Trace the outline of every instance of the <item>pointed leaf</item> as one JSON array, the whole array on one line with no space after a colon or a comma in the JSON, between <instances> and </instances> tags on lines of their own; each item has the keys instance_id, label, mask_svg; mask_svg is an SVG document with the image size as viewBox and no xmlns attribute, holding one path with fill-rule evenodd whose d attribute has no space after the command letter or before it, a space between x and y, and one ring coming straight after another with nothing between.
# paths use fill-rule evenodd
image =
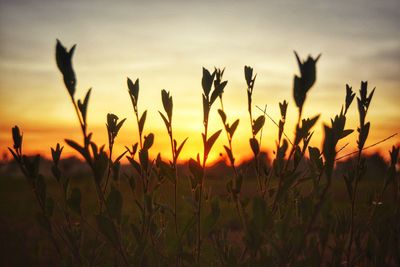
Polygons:
<instances>
[{"instance_id":1,"label":"pointed leaf","mask_svg":"<svg viewBox=\"0 0 400 267\"><path fill-rule=\"evenodd\" d=\"M235 160L233 156L232 152L229 147L228 147L224 145L225 146L223 146L226 152L231 163L232 164L233 164Z\"/></svg>"},{"instance_id":2,"label":"pointed leaf","mask_svg":"<svg viewBox=\"0 0 400 267\"><path fill-rule=\"evenodd\" d=\"M9 147L8 148L8 149L13 156L16 161L19 161L19 158L15 152Z\"/></svg>"},{"instance_id":3,"label":"pointed leaf","mask_svg":"<svg viewBox=\"0 0 400 267\"><path fill-rule=\"evenodd\" d=\"M253 75L253 68L252 68L249 66L245 66L244 69L245 78L247 85L249 88L252 87L253 83L252 77Z\"/></svg>"},{"instance_id":4,"label":"pointed leaf","mask_svg":"<svg viewBox=\"0 0 400 267\"><path fill-rule=\"evenodd\" d=\"M139 174L141 174L141 167L139 163L131 157L128 156L126 157L134 168L138 173Z\"/></svg>"},{"instance_id":5,"label":"pointed leaf","mask_svg":"<svg viewBox=\"0 0 400 267\"><path fill-rule=\"evenodd\" d=\"M60 41L57 38L56 51L56 60L58 68L62 74L63 76L64 83L69 93L72 98L74 97L76 83L76 79L74 71L72 65L72 57L75 49L75 45L71 48L69 52L67 52L66 48L62 45Z\"/></svg>"},{"instance_id":6,"label":"pointed leaf","mask_svg":"<svg viewBox=\"0 0 400 267\"><path fill-rule=\"evenodd\" d=\"M122 119L116 126L116 128L115 131L117 135L119 131L122 126L126 120L126 118Z\"/></svg>"},{"instance_id":7,"label":"pointed leaf","mask_svg":"<svg viewBox=\"0 0 400 267\"><path fill-rule=\"evenodd\" d=\"M344 130L341 135L339 139L343 139L344 138L353 132L355 130L349 129L345 130Z\"/></svg>"},{"instance_id":8,"label":"pointed leaf","mask_svg":"<svg viewBox=\"0 0 400 267\"><path fill-rule=\"evenodd\" d=\"M198 162L192 159L190 159L189 162L189 169L192 175L199 181L203 176L204 171L202 167L201 166Z\"/></svg>"},{"instance_id":9,"label":"pointed leaf","mask_svg":"<svg viewBox=\"0 0 400 267\"><path fill-rule=\"evenodd\" d=\"M150 134L144 137L143 150L149 150L153 144L154 142L154 135L155 134L151 133Z\"/></svg>"},{"instance_id":10,"label":"pointed leaf","mask_svg":"<svg viewBox=\"0 0 400 267\"><path fill-rule=\"evenodd\" d=\"M218 109L218 112L222 120L224 125L225 125L226 121L226 116L225 112L221 109Z\"/></svg>"},{"instance_id":11,"label":"pointed leaf","mask_svg":"<svg viewBox=\"0 0 400 267\"><path fill-rule=\"evenodd\" d=\"M18 126L16 126L12 128L12 132L13 142L14 143L13 147L14 149L18 149L21 148L22 144L23 135L20 132L20 130Z\"/></svg>"},{"instance_id":12,"label":"pointed leaf","mask_svg":"<svg viewBox=\"0 0 400 267\"><path fill-rule=\"evenodd\" d=\"M215 101L223 92L223 90L227 83L227 81L222 82L217 88L215 88L211 95L210 104L212 105Z\"/></svg>"},{"instance_id":13,"label":"pointed leaf","mask_svg":"<svg viewBox=\"0 0 400 267\"><path fill-rule=\"evenodd\" d=\"M184 139L184 140L176 150L175 156L176 154L176 159L178 159L180 153L184 145L188 139L188 137ZM176 149L176 146L175 147Z\"/></svg>"},{"instance_id":14,"label":"pointed leaf","mask_svg":"<svg viewBox=\"0 0 400 267\"><path fill-rule=\"evenodd\" d=\"M205 147L205 153L207 156L210 151L215 142L219 136L222 130L219 130L213 134L207 141Z\"/></svg>"},{"instance_id":15,"label":"pointed leaf","mask_svg":"<svg viewBox=\"0 0 400 267\"><path fill-rule=\"evenodd\" d=\"M211 90L212 85L214 78L214 76L210 74L210 72L206 69L203 66L202 88L203 88L204 95L208 96Z\"/></svg>"},{"instance_id":16,"label":"pointed leaf","mask_svg":"<svg viewBox=\"0 0 400 267\"><path fill-rule=\"evenodd\" d=\"M129 150L125 150L124 152L117 157L114 161L114 163L119 162L122 158L128 151Z\"/></svg>"},{"instance_id":17,"label":"pointed leaf","mask_svg":"<svg viewBox=\"0 0 400 267\"><path fill-rule=\"evenodd\" d=\"M148 150L147 150L144 149L139 151L139 156L140 164L142 167L143 171L146 171L147 173L149 160L148 157Z\"/></svg>"},{"instance_id":18,"label":"pointed leaf","mask_svg":"<svg viewBox=\"0 0 400 267\"><path fill-rule=\"evenodd\" d=\"M86 149L74 141L69 139L65 139L65 142L71 147L81 154L86 160L90 159L88 154L87 153Z\"/></svg>"},{"instance_id":19,"label":"pointed leaf","mask_svg":"<svg viewBox=\"0 0 400 267\"><path fill-rule=\"evenodd\" d=\"M230 125L229 132L229 133L232 138L237 128L239 123L239 119L237 119L232 125L231 127Z\"/></svg>"},{"instance_id":20,"label":"pointed leaf","mask_svg":"<svg viewBox=\"0 0 400 267\"><path fill-rule=\"evenodd\" d=\"M170 127L169 128L170 123L169 122L165 116L164 114L159 111L160 116L161 116L168 131L169 131Z\"/></svg>"},{"instance_id":21,"label":"pointed leaf","mask_svg":"<svg viewBox=\"0 0 400 267\"><path fill-rule=\"evenodd\" d=\"M144 111L139 121L139 132L142 133L144 128L144 125L146 120L147 112L147 111L148 110Z\"/></svg>"},{"instance_id":22,"label":"pointed leaf","mask_svg":"<svg viewBox=\"0 0 400 267\"><path fill-rule=\"evenodd\" d=\"M166 112L169 119L170 121L172 117L173 103L172 96L170 96L169 92L165 91L167 90L162 90L162 101L164 109Z\"/></svg>"},{"instance_id":23,"label":"pointed leaf","mask_svg":"<svg viewBox=\"0 0 400 267\"><path fill-rule=\"evenodd\" d=\"M87 92L84 99L83 104L80 99L79 101L78 99L78 107L81 113L82 117L84 123L86 123L87 113L88 104L92 88L90 88Z\"/></svg>"},{"instance_id":24,"label":"pointed leaf","mask_svg":"<svg viewBox=\"0 0 400 267\"><path fill-rule=\"evenodd\" d=\"M139 88L139 79L136 79L135 83L134 84L130 78L127 78L127 83L129 92L132 99L134 103L134 105L136 105L138 100Z\"/></svg>"},{"instance_id":25,"label":"pointed leaf","mask_svg":"<svg viewBox=\"0 0 400 267\"><path fill-rule=\"evenodd\" d=\"M254 155L258 155L260 151L259 144L256 138L251 138L250 141L250 145L252 150L254 154Z\"/></svg>"},{"instance_id":26,"label":"pointed leaf","mask_svg":"<svg viewBox=\"0 0 400 267\"><path fill-rule=\"evenodd\" d=\"M264 125L265 121L265 117L266 116L262 115L260 116L254 121L253 126L253 135L256 135Z\"/></svg>"}]
</instances>

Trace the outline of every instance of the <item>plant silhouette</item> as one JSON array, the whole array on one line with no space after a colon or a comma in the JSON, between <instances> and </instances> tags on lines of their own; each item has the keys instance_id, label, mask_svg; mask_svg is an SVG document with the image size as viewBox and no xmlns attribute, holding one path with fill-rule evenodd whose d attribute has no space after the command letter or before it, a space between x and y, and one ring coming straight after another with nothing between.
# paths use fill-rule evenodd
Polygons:
<instances>
[{"instance_id":1,"label":"plant silhouette","mask_svg":"<svg viewBox=\"0 0 400 267\"><path fill-rule=\"evenodd\" d=\"M76 46L68 49L57 39L56 46L56 61L83 135L81 142L65 139L65 143L82 157L92 173L79 179L92 189L92 194L82 193L82 187L64 173L60 165L64 147L58 143L51 150L52 159L51 174L59 193L53 193L54 185L41 173L40 156L26 156L23 150L23 135L18 125L12 128L13 145L9 149L33 193L38 205L36 217L38 223L55 248L60 266L286 266L399 266L400 194L398 167L399 147L394 146L389 153L390 161L382 175L381 187L367 204L359 200L368 168L364 153L371 126L366 117L376 89L368 93L368 83L363 81L356 99L359 117L359 124L356 132L358 149L354 165L335 177L335 166L339 153L338 142L355 132L346 124L349 109L356 95L350 85L346 85L344 102L340 110L328 124L323 124L324 133L322 147L309 146L321 114L304 119L302 113L308 93L317 80L316 69L320 55L302 60L295 51L295 57L301 73L293 78L294 103L298 110L298 117L293 138L289 139L285 132L289 102L285 100L279 103L280 118L275 122L266 112L256 117L254 113L253 98L256 76L252 67L245 65L243 87L247 93L247 108L250 124L249 148L253 154L250 176L235 160L237 156L233 141L240 119L232 120L224 108L223 92L230 89L224 77L225 69L215 68L212 73L204 67L201 81L202 93L203 128L201 135L203 150L182 167L177 162L187 140L176 141L173 126L173 98L169 91L161 89L161 103L164 111L158 111L167 131L167 136L156 136L145 128L147 112L139 110L139 79L133 80L127 77L127 87L136 120L137 136L134 143L126 146L126 150L119 155L113 155L113 148L125 120L110 112L106 117L108 147L96 143L87 121L91 92L90 88L82 100L76 100L77 80L73 67L73 57ZM229 175L220 175L217 182L210 178L211 168L207 165L209 156L223 130L226 135L224 149L229 167ZM269 167L262 156L261 133L267 117L272 119L278 131L272 162ZM151 158L155 138L168 138L171 149L169 160L163 160L159 150L156 158ZM334 197L334 186L343 185L349 202L339 206ZM217 111L222 123L222 129L212 129L209 123L218 98L221 106ZM215 193L208 188L224 182L226 188ZM121 168L121 159L128 159L130 171Z\"/></svg>"}]
</instances>

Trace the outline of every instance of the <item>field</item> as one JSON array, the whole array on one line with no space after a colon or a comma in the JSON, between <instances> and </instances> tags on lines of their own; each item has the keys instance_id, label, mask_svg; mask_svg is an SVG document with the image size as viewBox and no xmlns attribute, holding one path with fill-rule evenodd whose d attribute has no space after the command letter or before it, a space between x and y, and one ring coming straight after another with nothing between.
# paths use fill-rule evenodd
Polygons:
<instances>
[{"instance_id":1,"label":"field","mask_svg":"<svg viewBox=\"0 0 400 267\"><path fill-rule=\"evenodd\" d=\"M1 218L0 225L3 230L1 237L1 266L54 266L59 264L55 249L49 240L45 231L39 227L34 215L39 211L34 195L25 180L16 168L15 164L3 163L0 178L0 210ZM212 178L208 180L208 186L212 188L214 195L220 196L220 207L225 215L218 221L218 227L231 230L233 234L229 237L232 243L244 243L240 231L241 227L236 218L236 212L230 200L226 189L226 184L232 175L225 164L221 163L210 170ZM368 218L368 209L373 198L380 191L382 184L380 173L384 172L387 166L383 158L378 155L368 157L368 172L359 189L360 194L357 200L358 212L358 220L362 221ZM82 200L84 204L83 213L88 214L97 209L96 194L90 175L81 163L76 160L72 160L78 169L83 169L83 171L70 172L69 174L74 177L72 184L79 187L84 196ZM334 210L346 212L350 207L344 181L340 173L336 173L332 186L332 201ZM125 199L123 213L131 218L139 219L127 181L122 181L120 187L122 193ZM160 193L159 198L161 202L173 205L173 187L167 184ZM251 193L257 186L256 179L247 176L243 189L243 196L251 198ZM178 217L182 221L191 214L191 208L188 202L180 201ZM179 183L180 198L190 195L188 179L182 179ZM48 178L47 185L54 198L60 197L57 183L54 179ZM62 163L63 171L68 173L69 164ZM188 172L187 168L181 166L181 172ZM355 164L351 160L341 164ZM129 166L124 166L124 171L129 172ZM304 190L312 186L304 184ZM217 258L217 255L211 255L210 258ZM11 177L6 175L12 173ZM223 173L222 177L217 175Z\"/></svg>"}]
</instances>

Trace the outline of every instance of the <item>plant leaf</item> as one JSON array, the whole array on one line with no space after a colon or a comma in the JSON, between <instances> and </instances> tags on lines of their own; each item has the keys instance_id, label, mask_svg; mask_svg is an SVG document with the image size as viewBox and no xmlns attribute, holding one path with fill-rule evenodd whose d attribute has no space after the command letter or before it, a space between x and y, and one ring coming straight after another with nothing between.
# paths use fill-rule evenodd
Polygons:
<instances>
[{"instance_id":1,"label":"plant leaf","mask_svg":"<svg viewBox=\"0 0 400 267\"><path fill-rule=\"evenodd\" d=\"M139 155L140 165L141 165L143 170L147 172L148 168L148 150L147 150L144 149L139 151Z\"/></svg>"},{"instance_id":2,"label":"plant leaf","mask_svg":"<svg viewBox=\"0 0 400 267\"><path fill-rule=\"evenodd\" d=\"M170 130L170 124L168 120L167 119L164 114L159 111L159 113L163 120L168 131Z\"/></svg>"},{"instance_id":3,"label":"plant leaf","mask_svg":"<svg viewBox=\"0 0 400 267\"><path fill-rule=\"evenodd\" d=\"M219 136L222 130L219 130L213 134L207 141L205 147L205 153L207 156L210 151L215 142Z\"/></svg>"},{"instance_id":4,"label":"plant leaf","mask_svg":"<svg viewBox=\"0 0 400 267\"><path fill-rule=\"evenodd\" d=\"M200 180L203 176L204 171L202 167L198 164L199 163L191 158L189 161L189 169L191 173L197 180L197 181L201 181Z\"/></svg>"},{"instance_id":5,"label":"plant leaf","mask_svg":"<svg viewBox=\"0 0 400 267\"><path fill-rule=\"evenodd\" d=\"M266 116L262 115L260 116L254 121L253 126L253 135L256 135L260 130L263 126L265 122L265 117Z\"/></svg>"},{"instance_id":6,"label":"plant leaf","mask_svg":"<svg viewBox=\"0 0 400 267\"><path fill-rule=\"evenodd\" d=\"M150 134L144 137L143 150L149 150L153 144L154 142L154 135L155 134L151 133Z\"/></svg>"},{"instance_id":7,"label":"plant leaf","mask_svg":"<svg viewBox=\"0 0 400 267\"><path fill-rule=\"evenodd\" d=\"M355 130L349 129L345 130L344 129L339 139L343 139L344 138L353 132Z\"/></svg>"},{"instance_id":8,"label":"plant leaf","mask_svg":"<svg viewBox=\"0 0 400 267\"><path fill-rule=\"evenodd\" d=\"M136 105L138 100L139 88L139 79L136 79L135 83L134 84L130 78L127 78L127 80L128 90L132 99L134 103L134 105Z\"/></svg>"},{"instance_id":9,"label":"plant leaf","mask_svg":"<svg viewBox=\"0 0 400 267\"><path fill-rule=\"evenodd\" d=\"M141 167L139 163L131 157L128 156L126 157L134 168L138 173L139 175L141 172Z\"/></svg>"},{"instance_id":10,"label":"plant leaf","mask_svg":"<svg viewBox=\"0 0 400 267\"><path fill-rule=\"evenodd\" d=\"M212 85L214 78L214 73L212 76L209 71L203 67L202 85L203 90L204 94L204 95L208 97L211 90Z\"/></svg>"},{"instance_id":11,"label":"plant leaf","mask_svg":"<svg viewBox=\"0 0 400 267\"><path fill-rule=\"evenodd\" d=\"M226 120L226 116L225 112L221 109L218 109L218 112L225 126Z\"/></svg>"},{"instance_id":12,"label":"plant leaf","mask_svg":"<svg viewBox=\"0 0 400 267\"><path fill-rule=\"evenodd\" d=\"M252 150L254 154L254 155L258 155L260 151L259 144L256 138L251 138L250 141L250 145Z\"/></svg>"},{"instance_id":13,"label":"plant leaf","mask_svg":"<svg viewBox=\"0 0 400 267\"><path fill-rule=\"evenodd\" d=\"M231 163L233 164L235 160L232 153L231 149L225 145L223 146L226 152Z\"/></svg>"},{"instance_id":14,"label":"plant leaf","mask_svg":"<svg viewBox=\"0 0 400 267\"><path fill-rule=\"evenodd\" d=\"M180 153L184 145L188 139L188 138L189 137L185 138L183 142L182 142L178 148L175 153L176 159L178 159ZM175 147L176 149L176 146Z\"/></svg>"},{"instance_id":15,"label":"plant leaf","mask_svg":"<svg viewBox=\"0 0 400 267\"><path fill-rule=\"evenodd\" d=\"M223 90L227 83L227 81L224 81L215 88L211 95L210 104L212 105L215 101L223 92Z\"/></svg>"},{"instance_id":16,"label":"plant leaf","mask_svg":"<svg viewBox=\"0 0 400 267\"><path fill-rule=\"evenodd\" d=\"M229 133L232 138L237 128L239 123L239 119L237 119L232 125L231 127L230 125L229 132Z\"/></svg>"},{"instance_id":17,"label":"plant leaf","mask_svg":"<svg viewBox=\"0 0 400 267\"><path fill-rule=\"evenodd\" d=\"M86 160L90 160L90 158L88 154L86 149L74 141L69 139L65 139L65 142L71 147L81 154Z\"/></svg>"},{"instance_id":18,"label":"plant leaf","mask_svg":"<svg viewBox=\"0 0 400 267\"><path fill-rule=\"evenodd\" d=\"M139 121L139 132L142 133L144 128L144 126L146 119L147 114L147 110L145 110L142 114L142 115Z\"/></svg>"}]
</instances>

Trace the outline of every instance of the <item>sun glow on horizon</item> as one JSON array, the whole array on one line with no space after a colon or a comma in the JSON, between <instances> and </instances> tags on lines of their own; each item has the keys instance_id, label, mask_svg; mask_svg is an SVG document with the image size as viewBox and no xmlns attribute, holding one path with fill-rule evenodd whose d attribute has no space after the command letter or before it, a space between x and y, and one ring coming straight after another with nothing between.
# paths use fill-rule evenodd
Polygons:
<instances>
[{"instance_id":1,"label":"sun glow on horizon","mask_svg":"<svg viewBox=\"0 0 400 267\"><path fill-rule=\"evenodd\" d=\"M247 106L246 85L243 72L244 65L251 65L257 74L254 91L254 114L262 115L255 106L267 107L267 112L275 121L279 120L279 102L287 100L289 104L285 132L292 139L298 112L293 99L293 75L299 72L293 51L297 50L302 58L323 54L317 65L317 81L307 96L303 118L321 114L310 145L322 147L323 124L330 124L330 119L339 113L344 100L346 82L358 93L361 81L369 80L369 89L377 88L366 119L372 123L367 146L399 132L400 111L398 103L400 99L400 43L398 37L399 16L392 10L400 10L398 1L388 0L385 6L369 0L367 4L334 3L326 0L316 4L309 0L301 4L294 0L285 2L265 1L236 2L231 4L210 1L192 2L175 1L151 3L123 2L118 5L105 2L95 6L89 1L54 2L47 0L22 3L7 0L0 3L0 132L0 153L7 153L7 147L12 145L11 128L17 124L24 133L24 149L27 154L39 153L47 157L57 142L65 145L64 156L76 155L64 142L65 138L82 141L78 122L55 62L54 49L56 38L60 38L68 48L77 43L73 61L77 79L77 98L82 98L88 88L93 87L88 113L89 131L94 132L93 139L98 145L107 144L106 115L112 113L127 120L116 140L116 155L138 141L137 127L127 89L126 77L140 80L139 111L149 110L144 133L155 133L155 142L150 155L155 158L160 151L164 160L171 157L170 145L164 123L158 113L162 108L160 90L165 89L171 92L174 103L172 127L178 143L189 137L180 159L194 158L203 151L201 136L202 130L201 68L225 67L224 80L229 80L223 96L228 121L241 120L233 139L233 150L238 163L252 156L249 141L251 131ZM339 148L349 142L342 154L356 150L356 130L358 125L357 102L353 103L348 115L347 128L355 130L353 134L340 142ZM271 153L275 150L278 128L267 118L263 132L262 149ZM225 154L223 146L227 144L226 134L222 132L209 157L210 163L221 159L220 153ZM224 127L216 110L221 106L218 100L212 107L210 118L210 134ZM372 153L378 150L385 156L393 144L398 145L400 140L399 135L367 151Z\"/></svg>"}]
</instances>

